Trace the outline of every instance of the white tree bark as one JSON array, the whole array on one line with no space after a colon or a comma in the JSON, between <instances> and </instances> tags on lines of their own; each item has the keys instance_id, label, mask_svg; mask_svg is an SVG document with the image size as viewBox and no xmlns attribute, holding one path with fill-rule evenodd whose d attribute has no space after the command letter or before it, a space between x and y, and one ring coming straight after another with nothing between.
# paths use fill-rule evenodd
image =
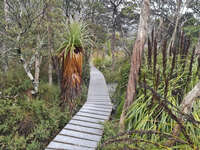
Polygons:
<instances>
[{"instance_id":1,"label":"white tree bark","mask_svg":"<svg viewBox=\"0 0 200 150\"><path fill-rule=\"evenodd\" d=\"M53 48L52 37L53 39L52 34L51 21L51 17L49 13L51 12L51 3L49 0L48 4L47 13L47 22L48 26L47 24L48 37L48 41L49 57L49 62L48 71L49 85L52 85L53 81L52 75L53 73L53 66L52 62L53 64L52 59Z\"/></svg>"},{"instance_id":2,"label":"white tree bark","mask_svg":"<svg viewBox=\"0 0 200 150\"><path fill-rule=\"evenodd\" d=\"M1 52L3 57L2 56L3 60L3 68L4 72L7 72L8 70L8 56L6 55L8 55L6 51L7 51L7 47L5 41L3 41L1 50L3 51ZM9 7L7 1L10 1L8 0L4 0L4 15L5 21L6 31L8 29L8 25L10 22L9 11Z\"/></svg>"}]
</instances>

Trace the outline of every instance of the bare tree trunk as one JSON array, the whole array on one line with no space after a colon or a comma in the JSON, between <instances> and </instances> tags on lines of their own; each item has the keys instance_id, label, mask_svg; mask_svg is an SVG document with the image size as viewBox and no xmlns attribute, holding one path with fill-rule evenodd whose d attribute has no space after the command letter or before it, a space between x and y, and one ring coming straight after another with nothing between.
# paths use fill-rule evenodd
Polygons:
<instances>
[{"instance_id":1,"label":"bare tree trunk","mask_svg":"<svg viewBox=\"0 0 200 150\"><path fill-rule=\"evenodd\" d=\"M180 19L184 14L183 10L184 11L185 11L192 0L186 0L184 3L184 5L182 0L178 0L177 3L177 7L176 18L174 30L172 36L172 38L170 40L167 52L170 52L170 49L174 47L174 45L176 38L178 27L179 21ZM181 10L181 5L183 4L183 8Z\"/></svg>"},{"instance_id":2,"label":"bare tree trunk","mask_svg":"<svg viewBox=\"0 0 200 150\"><path fill-rule=\"evenodd\" d=\"M112 30L114 30L112 34L111 48L112 56L112 70L114 70L115 66L115 29Z\"/></svg>"},{"instance_id":3,"label":"bare tree trunk","mask_svg":"<svg viewBox=\"0 0 200 150\"><path fill-rule=\"evenodd\" d=\"M38 42L37 40L38 44L37 49L36 48L35 55L35 72L34 87L35 93L38 93L39 83L40 68L40 65L42 61L42 55L41 57L39 51L41 48L40 39L41 41L40 36L38 32Z\"/></svg>"},{"instance_id":4,"label":"bare tree trunk","mask_svg":"<svg viewBox=\"0 0 200 150\"><path fill-rule=\"evenodd\" d=\"M112 59L112 70L114 70L115 66L115 54L114 56L115 52L115 48L116 36L116 19L118 11L119 10L117 10L120 5L122 2L122 0L110 0L110 2L113 8L112 19L112 30L113 28L112 35L111 45Z\"/></svg>"},{"instance_id":5,"label":"bare tree trunk","mask_svg":"<svg viewBox=\"0 0 200 150\"><path fill-rule=\"evenodd\" d=\"M182 0L178 1L177 2L177 8L178 6L176 14L176 20L174 30L172 36L172 38L170 40L167 52L170 52L170 56L171 54L170 49L174 47L175 39L176 41L176 36L178 28L179 21L181 17L180 11L182 2Z\"/></svg>"},{"instance_id":6,"label":"bare tree trunk","mask_svg":"<svg viewBox=\"0 0 200 150\"><path fill-rule=\"evenodd\" d=\"M52 75L53 73L53 68L51 58L49 58L49 64L48 69L48 73L49 85L52 85L53 81ZM50 55L49 57L51 57Z\"/></svg>"},{"instance_id":7,"label":"bare tree trunk","mask_svg":"<svg viewBox=\"0 0 200 150\"><path fill-rule=\"evenodd\" d=\"M34 81L36 94L38 91L39 84L39 80L40 66L40 57L38 52L36 49L35 58L35 80Z\"/></svg>"},{"instance_id":8,"label":"bare tree trunk","mask_svg":"<svg viewBox=\"0 0 200 150\"><path fill-rule=\"evenodd\" d=\"M3 61L3 71L6 72L8 71L8 56L6 55L8 55L6 51L7 51L7 47L5 41L3 41L2 46ZM9 14L9 7L7 1L9 0L4 0L4 15L5 21L6 25L5 23L6 27L6 30L9 28L8 25L10 21Z\"/></svg>"},{"instance_id":9,"label":"bare tree trunk","mask_svg":"<svg viewBox=\"0 0 200 150\"><path fill-rule=\"evenodd\" d=\"M127 111L129 107L133 102L133 99L135 95L136 91L136 85L138 78L139 69L141 64L142 56L146 39L147 30L148 24L148 19L150 15L150 2L149 0L145 0L143 1L142 10L140 16L139 28L138 29L137 38L135 42L131 59L131 65L129 77L127 90L126 95L126 99L123 108L122 113L120 117L120 130L123 131L125 127L124 122Z\"/></svg>"},{"instance_id":10,"label":"bare tree trunk","mask_svg":"<svg viewBox=\"0 0 200 150\"><path fill-rule=\"evenodd\" d=\"M162 17L160 17L159 20L159 24L158 29L156 33L156 37L159 37L156 39L160 40L158 42L162 43L163 38L162 37L163 26L163 22L164 22Z\"/></svg>"},{"instance_id":11,"label":"bare tree trunk","mask_svg":"<svg viewBox=\"0 0 200 150\"><path fill-rule=\"evenodd\" d=\"M3 58L2 63L3 61L2 67L4 72L7 72L8 70L8 56L6 55L8 55L6 51L7 51L6 44L4 41L2 44L2 49L1 47L2 53L1 51Z\"/></svg>"},{"instance_id":12,"label":"bare tree trunk","mask_svg":"<svg viewBox=\"0 0 200 150\"><path fill-rule=\"evenodd\" d=\"M198 83L197 83L193 89L185 96L181 104L181 111L185 114L190 114L192 110L193 104L196 98L200 96L200 82ZM181 129L180 125L178 124L176 124L173 131L173 136L179 136ZM173 146L175 143L175 141L173 140L169 140L166 145L171 146ZM184 118L185 119L183 115L182 114L179 118L180 123L181 122L184 122Z\"/></svg>"},{"instance_id":13,"label":"bare tree trunk","mask_svg":"<svg viewBox=\"0 0 200 150\"><path fill-rule=\"evenodd\" d=\"M27 75L32 82L34 90L31 91L32 96L33 95L37 93L38 92L38 88L39 82L38 84L34 84L36 83L34 78L32 74L30 69L30 65L24 58L21 52L21 48L19 44L18 48L20 60L23 65L23 67ZM19 33L17 38L17 42L18 44L21 38L21 33ZM39 79L39 76L38 77Z\"/></svg>"},{"instance_id":14,"label":"bare tree trunk","mask_svg":"<svg viewBox=\"0 0 200 150\"><path fill-rule=\"evenodd\" d=\"M48 36L48 40L49 56L49 60L48 73L49 85L52 85L53 80L52 78L53 70L52 57L53 47L52 34L51 21L52 21L51 17L49 13L51 12L51 3L49 0L48 4L47 13L47 20L48 24L47 26Z\"/></svg>"}]
</instances>

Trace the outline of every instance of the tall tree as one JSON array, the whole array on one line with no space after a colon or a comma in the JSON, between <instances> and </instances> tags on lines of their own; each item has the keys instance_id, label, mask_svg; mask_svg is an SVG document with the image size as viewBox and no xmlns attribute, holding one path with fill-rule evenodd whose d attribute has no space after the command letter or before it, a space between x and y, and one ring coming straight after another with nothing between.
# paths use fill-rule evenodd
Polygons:
<instances>
[{"instance_id":1,"label":"tall tree","mask_svg":"<svg viewBox=\"0 0 200 150\"><path fill-rule=\"evenodd\" d=\"M19 0L15 1L6 0L4 1L6 5L4 9L6 9L6 18L7 18L4 26L4 30L1 30L0 34L4 37L4 41L6 41L6 56L10 56L14 57L18 56L23 67L28 77L32 82L33 86L32 94L34 94L38 92L38 85L40 84L36 84L34 77L31 71L31 67L32 65L35 61L35 54L33 54L31 60L27 62L27 57L24 56L24 50L27 45L31 44L31 40L27 38L28 36L32 34L31 30L35 31L37 30L32 27L37 27L38 19L42 17L45 9L45 6L43 1L36 0L28 1ZM32 39L36 38L33 35ZM8 55L8 52L12 54Z\"/></svg>"},{"instance_id":2,"label":"tall tree","mask_svg":"<svg viewBox=\"0 0 200 150\"><path fill-rule=\"evenodd\" d=\"M8 60L7 51L5 39L2 44L2 52L3 60L2 58L3 62L3 66L1 67L3 67L3 71L6 72L7 72L8 68ZM9 7L7 1L8 0L4 0L4 17L6 29L5 27L6 30L8 27L9 21L10 23L9 14Z\"/></svg>"},{"instance_id":3,"label":"tall tree","mask_svg":"<svg viewBox=\"0 0 200 150\"><path fill-rule=\"evenodd\" d=\"M112 69L116 68L115 67L115 54L114 56L115 50L116 34L117 20L117 16L119 12L119 10L118 10L121 4L122 4L122 0L110 0L110 2L112 10L112 36L111 40L112 38L111 42L112 40L111 44L112 58Z\"/></svg>"},{"instance_id":4,"label":"tall tree","mask_svg":"<svg viewBox=\"0 0 200 150\"><path fill-rule=\"evenodd\" d=\"M148 19L150 15L150 1L148 0L144 0L143 3L141 10L140 19L137 36L136 40L134 44L133 50L131 58L131 65L128 83L126 95L126 99L123 108L122 113L120 117L120 129L123 130L124 130L125 126L124 121L125 121L125 117L127 113L127 111L129 107L133 102L133 99L136 93L136 88L138 77L139 69L141 64L144 47L146 41L148 24Z\"/></svg>"},{"instance_id":5,"label":"tall tree","mask_svg":"<svg viewBox=\"0 0 200 150\"><path fill-rule=\"evenodd\" d=\"M52 20L51 15L52 4L52 0L49 0L47 3L47 13L46 11L47 19L47 23L48 39L48 45L49 57L48 61L49 59L48 70L48 75L49 85L52 85L53 81L52 75L53 73L53 66L52 61L53 45L53 34L51 24Z\"/></svg>"}]
</instances>

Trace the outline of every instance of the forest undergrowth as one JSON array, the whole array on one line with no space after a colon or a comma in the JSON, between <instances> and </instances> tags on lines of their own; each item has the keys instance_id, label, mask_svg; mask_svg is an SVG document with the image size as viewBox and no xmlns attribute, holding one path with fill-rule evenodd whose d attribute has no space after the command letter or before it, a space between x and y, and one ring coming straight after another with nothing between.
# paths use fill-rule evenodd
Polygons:
<instances>
[{"instance_id":1,"label":"forest undergrowth","mask_svg":"<svg viewBox=\"0 0 200 150\"><path fill-rule=\"evenodd\" d=\"M157 40L152 33L152 37L148 39L148 48L143 57L142 64L139 75L139 82L137 86L137 92L134 103L129 108L126 118L126 130L123 132L119 132L120 130L118 123L125 99L130 65L129 61L121 61L117 63L123 63L118 69L117 73L120 77L117 88L113 97L116 108L113 112L112 119L105 124L105 132L101 143L98 149L178 149L198 149L200 146L200 130L199 125L200 121L199 100L195 101L191 114L184 114L181 110L180 105L185 95L195 86L199 79L200 59L196 57L194 48L189 37L180 33L176 47L170 49L170 53L166 53L168 40L163 41L160 45L157 44ZM174 129L177 124L180 125L180 133L175 136ZM180 121L180 116L184 115L184 121ZM170 145L173 140L174 144Z\"/></svg>"},{"instance_id":2,"label":"forest undergrowth","mask_svg":"<svg viewBox=\"0 0 200 150\"><path fill-rule=\"evenodd\" d=\"M0 87L1 91L0 98L0 147L1 150L15 150L13 149L21 150L41 150L45 148L48 144L58 133L67 123L70 119L72 114L70 114L69 109L61 110L60 103L60 89L56 82L50 87L45 76L48 77L46 73L45 67L40 71L43 76L41 80L39 88L39 92L36 96L32 96L30 92L32 88L31 82L23 70L22 66L18 65L15 67L5 74L0 75ZM83 77L85 82L82 86L82 95L76 98L73 113L77 112L82 105L85 101L87 96L87 91L88 81L89 66L87 66L88 69L84 69Z\"/></svg>"}]
</instances>

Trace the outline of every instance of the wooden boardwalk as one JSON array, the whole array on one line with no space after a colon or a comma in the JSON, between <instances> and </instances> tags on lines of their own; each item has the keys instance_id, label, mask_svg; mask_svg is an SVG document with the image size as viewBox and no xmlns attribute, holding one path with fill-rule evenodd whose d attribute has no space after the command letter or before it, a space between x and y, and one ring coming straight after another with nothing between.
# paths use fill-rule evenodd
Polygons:
<instances>
[{"instance_id":1,"label":"wooden boardwalk","mask_svg":"<svg viewBox=\"0 0 200 150\"><path fill-rule=\"evenodd\" d=\"M101 139L103 132L103 126L102 124L104 121L109 119L112 109L112 103L111 103L108 90L104 77L101 72L96 69L95 67L91 67L90 77L90 81L87 100L86 102L79 111L60 132L49 144L45 150L94 150L97 148L98 144Z\"/></svg>"}]
</instances>

